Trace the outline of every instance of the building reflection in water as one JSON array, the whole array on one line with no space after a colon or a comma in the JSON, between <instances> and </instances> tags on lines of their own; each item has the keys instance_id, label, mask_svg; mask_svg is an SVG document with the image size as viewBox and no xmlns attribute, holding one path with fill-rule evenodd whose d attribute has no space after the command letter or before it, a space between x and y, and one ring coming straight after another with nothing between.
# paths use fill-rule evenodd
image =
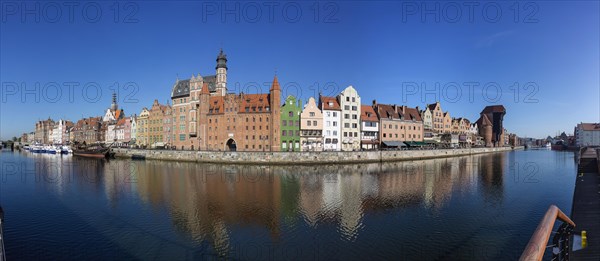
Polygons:
<instances>
[{"instance_id":1,"label":"building reflection in water","mask_svg":"<svg viewBox=\"0 0 600 261\"><path fill-rule=\"evenodd\" d=\"M226 257L232 246L232 230L242 227L262 231L275 242L279 241L284 227L295 227L300 222L312 228L322 225L336 225L340 240L354 241L364 227L364 215L373 212L417 206L435 211L444 207L452 198L452 194L479 190L487 200L493 202L501 199L503 191L504 153L487 155L447 158L428 160L374 164L316 166L274 166L220 165L151 161L129 161L131 173L136 182L128 188L138 194L140 199L155 208L168 208L175 228L199 242L211 244L218 254ZM116 200L112 178L105 176L104 181L107 196L112 200Z\"/></svg>"},{"instance_id":2,"label":"building reflection in water","mask_svg":"<svg viewBox=\"0 0 600 261\"><path fill-rule=\"evenodd\" d=\"M355 240L364 226L363 221L365 213L416 206L434 210L442 208L452 198L452 194L477 190L488 204L502 203L506 153L484 155L374 164L315 166L264 166L201 164L154 161L129 161L119 160L110 162L69 157L56 158L55 156L37 155L33 158L40 179L45 179L60 195L74 181L85 189L104 193L110 204L115 205L121 197L136 195L144 202L156 209L168 208L175 228L199 242L210 242L218 253L226 254L231 246L230 238L231 228L236 226L265 228L268 236L277 241L281 235L282 226L295 227L299 221L314 229L321 224L335 224L341 240Z\"/></svg>"}]
</instances>

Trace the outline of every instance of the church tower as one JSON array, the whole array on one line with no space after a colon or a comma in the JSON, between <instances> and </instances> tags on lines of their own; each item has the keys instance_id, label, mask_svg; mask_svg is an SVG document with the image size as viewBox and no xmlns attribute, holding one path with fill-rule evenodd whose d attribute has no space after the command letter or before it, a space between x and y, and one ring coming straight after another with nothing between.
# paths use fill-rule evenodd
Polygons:
<instances>
[{"instance_id":1,"label":"church tower","mask_svg":"<svg viewBox=\"0 0 600 261\"><path fill-rule=\"evenodd\" d=\"M118 109L117 100L117 96L115 92L113 92L112 97L112 103L110 109L113 113L117 111Z\"/></svg>"},{"instance_id":2,"label":"church tower","mask_svg":"<svg viewBox=\"0 0 600 261\"><path fill-rule=\"evenodd\" d=\"M222 49L221 49L219 54L216 59L217 63L216 68L216 95L225 96L227 92L227 85L226 87L227 79L227 59Z\"/></svg>"}]
</instances>

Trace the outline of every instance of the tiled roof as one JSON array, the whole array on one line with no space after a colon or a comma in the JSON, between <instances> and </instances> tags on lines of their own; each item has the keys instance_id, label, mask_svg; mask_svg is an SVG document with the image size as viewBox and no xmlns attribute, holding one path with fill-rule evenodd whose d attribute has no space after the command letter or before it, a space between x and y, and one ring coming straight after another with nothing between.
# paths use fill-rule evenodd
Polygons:
<instances>
[{"instance_id":1,"label":"tiled roof","mask_svg":"<svg viewBox=\"0 0 600 261\"><path fill-rule=\"evenodd\" d=\"M580 123L581 129L583 129L585 131L600 131L600 124L598 123Z\"/></svg>"},{"instance_id":2,"label":"tiled roof","mask_svg":"<svg viewBox=\"0 0 600 261\"><path fill-rule=\"evenodd\" d=\"M275 76L270 90L280 90L280 84L279 84L277 76Z\"/></svg>"},{"instance_id":3,"label":"tiled roof","mask_svg":"<svg viewBox=\"0 0 600 261\"><path fill-rule=\"evenodd\" d=\"M336 98L335 97L321 96L320 97L320 101L319 108L322 110L341 110L341 108ZM330 104L331 102L331 106Z\"/></svg>"},{"instance_id":4,"label":"tiled roof","mask_svg":"<svg viewBox=\"0 0 600 261\"><path fill-rule=\"evenodd\" d=\"M209 100L209 110L213 110L213 113L216 113L216 110L218 110L220 114L224 112L224 97L222 96L211 96Z\"/></svg>"},{"instance_id":5,"label":"tiled roof","mask_svg":"<svg viewBox=\"0 0 600 261\"><path fill-rule=\"evenodd\" d=\"M174 85L172 89L171 98L173 98L188 97L190 92L190 79L186 79L184 80L178 80ZM214 92L216 89L216 75L210 75L208 76L204 76L203 78L203 82L207 84L208 84L209 90L210 92Z\"/></svg>"},{"instance_id":6,"label":"tiled roof","mask_svg":"<svg viewBox=\"0 0 600 261\"><path fill-rule=\"evenodd\" d=\"M435 102L437 103L429 104L426 106L430 109L429 110L433 111L436 107L436 105L439 103Z\"/></svg>"},{"instance_id":7,"label":"tiled roof","mask_svg":"<svg viewBox=\"0 0 600 261\"><path fill-rule=\"evenodd\" d=\"M201 94L210 94L209 87L208 88L208 83L204 82L201 90Z\"/></svg>"},{"instance_id":8,"label":"tiled roof","mask_svg":"<svg viewBox=\"0 0 600 261\"><path fill-rule=\"evenodd\" d=\"M400 114L395 110L393 105L383 104L377 104L377 111L380 119L401 119L402 115Z\"/></svg>"},{"instance_id":9,"label":"tiled roof","mask_svg":"<svg viewBox=\"0 0 600 261\"><path fill-rule=\"evenodd\" d=\"M506 111L503 105L494 105L490 106L486 106L481 113L492 113L496 112L505 113Z\"/></svg>"},{"instance_id":10,"label":"tiled roof","mask_svg":"<svg viewBox=\"0 0 600 261\"><path fill-rule=\"evenodd\" d=\"M422 121L422 119L417 109L415 108L408 107L404 107L405 111L404 115L406 120L409 120Z\"/></svg>"},{"instance_id":11,"label":"tiled roof","mask_svg":"<svg viewBox=\"0 0 600 261\"><path fill-rule=\"evenodd\" d=\"M269 98L269 94L264 93L266 94L245 94L241 96L241 100L239 108L239 112L246 112L246 107L250 108L248 112L267 112L267 107L270 107ZM252 109L255 108L257 109Z\"/></svg>"},{"instance_id":12,"label":"tiled roof","mask_svg":"<svg viewBox=\"0 0 600 261\"><path fill-rule=\"evenodd\" d=\"M361 105L361 120L363 121L367 121L378 122L379 120L375 111L372 106L366 105Z\"/></svg>"}]
</instances>

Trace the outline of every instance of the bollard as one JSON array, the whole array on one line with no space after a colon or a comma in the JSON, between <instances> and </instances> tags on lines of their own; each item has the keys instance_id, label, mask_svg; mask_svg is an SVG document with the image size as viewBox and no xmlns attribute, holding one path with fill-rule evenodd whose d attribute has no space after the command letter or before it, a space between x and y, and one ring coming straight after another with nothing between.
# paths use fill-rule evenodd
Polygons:
<instances>
[{"instance_id":1,"label":"bollard","mask_svg":"<svg viewBox=\"0 0 600 261\"><path fill-rule=\"evenodd\" d=\"M587 246L587 233L584 229L581 233L581 242L582 248L586 248Z\"/></svg>"}]
</instances>

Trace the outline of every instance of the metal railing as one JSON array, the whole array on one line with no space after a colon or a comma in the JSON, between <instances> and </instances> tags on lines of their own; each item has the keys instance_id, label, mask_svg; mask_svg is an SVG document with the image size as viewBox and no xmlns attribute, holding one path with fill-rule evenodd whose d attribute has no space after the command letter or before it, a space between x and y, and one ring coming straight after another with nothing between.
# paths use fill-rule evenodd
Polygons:
<instances>
[{"instance_id":1,"label":"metal railing","mask_svg":"<svg viewBox=\"0 0 600 261\"><path fill-rule=\"evenodd\" d=\"M572 231L576 224L558 208L554 205L551 205L545 214L543 218L534 232L529 242L521 255L520 260L524 260L528 261L533 260L542 260L546 249L551 247L552 249L553 256L552 260L569 260ZM550 237L553 231L554 224L557 219L565 222L558 228L553 239L553 244L549 246L547 245Z\"/></svg>"}]
</instances>

